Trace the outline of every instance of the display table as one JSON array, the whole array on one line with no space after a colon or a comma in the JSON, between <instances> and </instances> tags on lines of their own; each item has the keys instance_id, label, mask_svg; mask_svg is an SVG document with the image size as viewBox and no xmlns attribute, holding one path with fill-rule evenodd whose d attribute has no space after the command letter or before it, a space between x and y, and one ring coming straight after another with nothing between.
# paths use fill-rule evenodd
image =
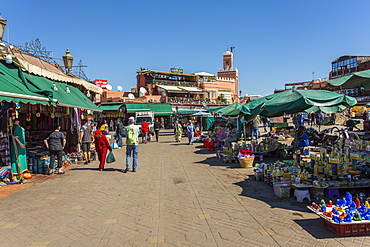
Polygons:
<instances>
[{"instance_id":1,"label":"display table","mask_svg":"<svg viewBox=\"0 0 370 247\"><path fill-rule=\"evenodd\" d=\"M370 221L360 221L349 223L337 223L333 222L330 218L318 212L312 206L308 206L306 207L317 215L324 219L324 223L323 224L325 228L341 236L349 236L366 235L370 235Z\"/></svg>"}]
</instances>

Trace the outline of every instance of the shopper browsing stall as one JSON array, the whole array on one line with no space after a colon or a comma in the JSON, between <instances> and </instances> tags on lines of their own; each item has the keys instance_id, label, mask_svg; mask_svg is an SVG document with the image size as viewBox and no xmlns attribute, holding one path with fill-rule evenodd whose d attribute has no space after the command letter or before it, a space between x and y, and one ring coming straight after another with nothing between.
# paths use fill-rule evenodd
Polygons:
<instances>
[{"instance_id":1,"label":"shopper browsing stall","mask_svg":"<svg viewBox=\"0 0 370 247\"><path fill-rule=\"evenodd\" d=\"M60 132L61 126L57 124L54 126L54 130L44 141L44 143L47 149L49 149L50 155L50 161L48 173L50 176L53 172L55 159L57 159L57 163L58 163L57 167L58 169L57 173L59 174L63 174L62 168L63 162L62 157L63 159L63 150L66 144L66 140L64 134Z\"/></svg>"},{"instance_id":2,"label":"shopper browsing stall","mask_svg":"<svg viewBox=\"0 0 370 247\"><path fill-rule=\"evenodd\" d=\"M251 122L251 137L252 141L254 137L257 141L259 138L259 129L258 131L259 123L257 116L256 118L254 118Z\"/></svg>"},{"instance_id":3,"label":"shopper browsing stall","mask_svg":"<svg viewBox=\"0 0 370 247\"><path fill-rule=\"evenodd\" d=\"M84 164L86 164L90 163L90 149L92 141L93 141L92 136L92 129L90 125L92 121L86 120L85 119L84 123L81 128L81 137L80 142L82 147L82 151L84 156L85 161Z\"/></svg>"}]
</instances>

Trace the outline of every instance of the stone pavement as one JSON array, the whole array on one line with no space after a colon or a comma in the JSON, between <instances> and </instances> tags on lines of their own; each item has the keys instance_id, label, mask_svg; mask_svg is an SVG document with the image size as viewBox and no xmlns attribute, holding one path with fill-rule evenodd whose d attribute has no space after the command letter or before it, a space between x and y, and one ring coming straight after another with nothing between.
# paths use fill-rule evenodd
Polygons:
<instances>
[{"instance_id":1,"label":"stone pavement","mask_svg":"<svg viewBox=\"0 0 370 247\"><path fill-rule=\"evenodd\" d=\"M114 152L118 161L107 165L105 171L99 173L97 162L70 170L66 174L56 176L50 180L33 185L0 199L0 246L137 246L366 246L370 246L370 237L340 237L322 227L322 220L304 208L305 204L274 197L272 188L263 182L254 181L251 168L247 169L238 168L236 164L225 164L215 158L215 152L208 152L198 143L187 145L187 140L183 139L181 143L175 143L171 130L161 131L160 142L153 142L139 145L139 164L137 172L123 173L125 156L125 149L116 149Z\"/></svg>"}]
</instances>

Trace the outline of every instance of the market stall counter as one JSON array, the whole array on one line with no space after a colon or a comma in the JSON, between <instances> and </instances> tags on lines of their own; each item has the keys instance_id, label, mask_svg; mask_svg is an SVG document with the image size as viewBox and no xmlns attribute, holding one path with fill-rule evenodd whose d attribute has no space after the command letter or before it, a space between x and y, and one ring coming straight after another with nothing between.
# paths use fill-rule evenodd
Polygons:
<instances>
[{"instance_id":1,"label":"market stall counter","mask_svg":"<svg viewBox=\"0 0 370 247\"><path fill-rule=\"evenodd\" d=\"M343 199L339 199L335 206L330 200L327 204L323 199L319 204L314 203L313 202L311 206L307 206L307 208L319 216L324 219L324 227L340 236L370 235L370 205L368 201L362 203L358 197L354 201L351 193L347 192L345 197Z\"/></svg>"}]
</instances>

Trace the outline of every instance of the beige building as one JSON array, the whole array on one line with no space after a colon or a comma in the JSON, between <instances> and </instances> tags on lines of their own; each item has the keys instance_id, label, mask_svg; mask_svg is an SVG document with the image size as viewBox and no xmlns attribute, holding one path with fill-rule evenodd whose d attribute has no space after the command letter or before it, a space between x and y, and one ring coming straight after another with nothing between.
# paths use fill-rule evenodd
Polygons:
<instances>
[{"instance_id":1,"label":"beige building","mask_svg":"<svg viewBox=\"0 0 370 247\"><path fill-rule=\"evenodd\" d=\"M233 64L233 53L227 50L223 55L223 68L218 70L217 75L205 72L185 74L182 69L172 68L170 72L150 70L143 69L142 71L138 72L136 88L132 89L131 92L115 92L105 89L102 94L100 100L102 103L107 102L115 102L170 103L173 105L187 105L191 106L200 105L218 105L223 103L219 101L219 95L226 99L226 104L231 104L239 101L238 92L238 71Z\"/></svg>"},{"instance_id":2,"label":"beige building","mask_svg":"<svg viewBox=\"0 0 370 247\"><path fill-rule=\"evenodd\" d=\"M148 99L148 102L156 102L158 97L154 97L160 95L159 102L177 104L219 104L219 96L223 95L228 104L234 103L239 101L238 92L238 70L233 65L233 53L228 51L223 54L223 68L218 70L217 75L204 72L189 74L184 74L182 69L171 69L171 72L144 70L138 73L137 78L137 96L141 98L144 94Z\"/></svg>"}]
</instances>

